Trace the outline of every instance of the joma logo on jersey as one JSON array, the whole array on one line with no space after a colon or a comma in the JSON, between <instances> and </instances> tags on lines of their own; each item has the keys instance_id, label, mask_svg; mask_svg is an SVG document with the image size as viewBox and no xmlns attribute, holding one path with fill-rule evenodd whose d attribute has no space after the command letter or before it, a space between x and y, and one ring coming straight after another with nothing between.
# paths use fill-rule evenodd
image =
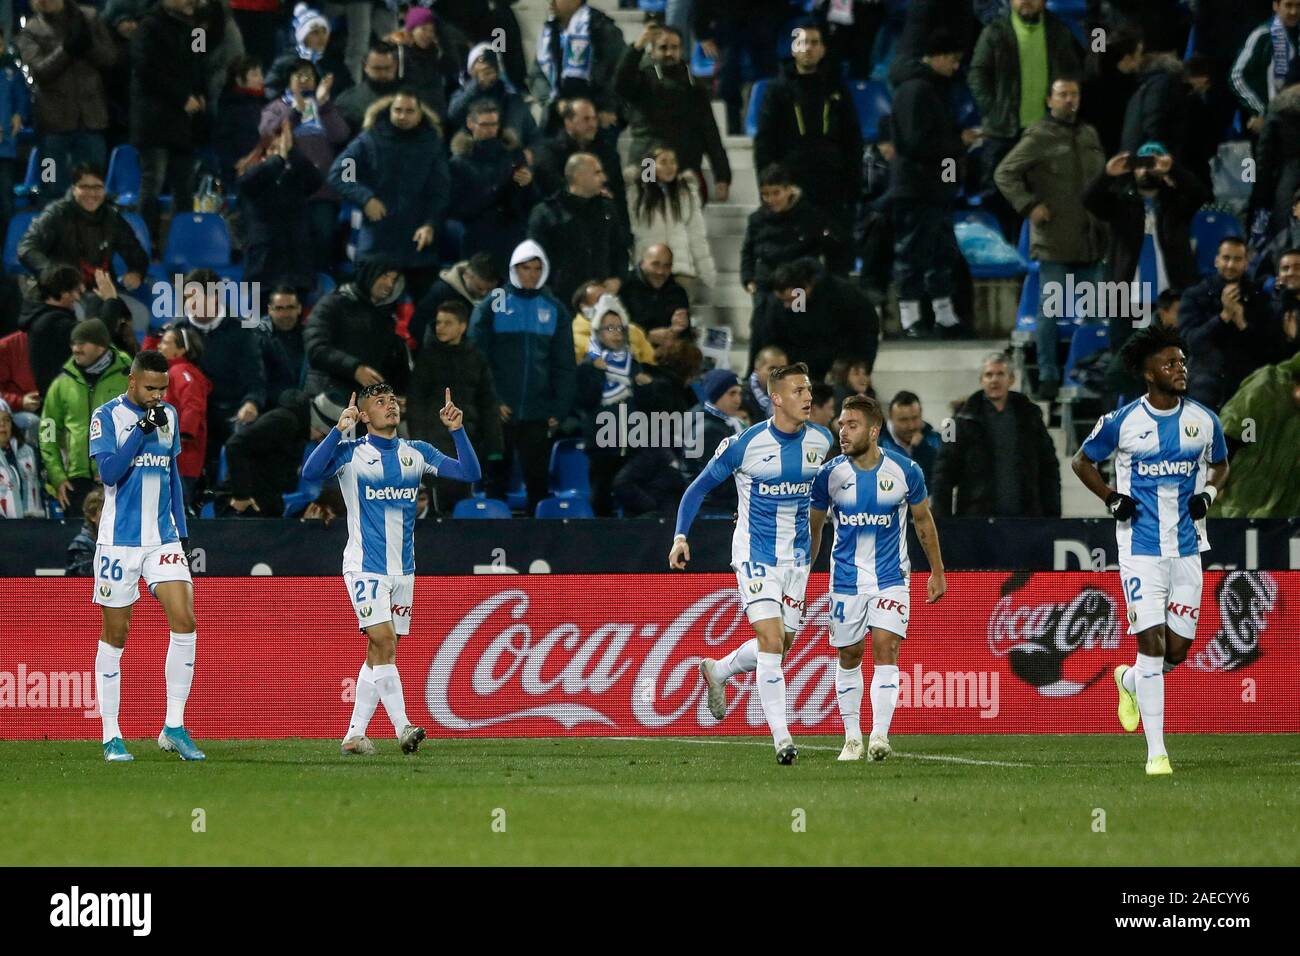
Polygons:
<instances>
[{"instance_id":1,"label":"joma logo on jersey","mask_svg":"<svg viewBox=\"0 0 1300 956\"><path fill-rule=\"evenodd\" d=\"M171 460L171 456L146 453L135 456L134 463L136 467L157 467L166 468L170 466Z\"/></svg>"},{"instance_id":2,"label":"joma logo on jersey","mask_svg":"<svg viewBox=\"0 0 1300 956\"><path fill-rule=\"evenodd\" d=\"M838 524L853 527L872 526L889 527L892 523L893 514L846 513L841 511L838 515Z\"/></svg>"},{"instance_id":3,"label":"joma logo on jersey","mask_svg":"<svg viewBox=\"0 0 1300 956\"><path fill-rule=\"evenodd\" d=\"M906 604L894 599L879 598L876 603L877 609L884 611L896 611L901 615L906 615L908 609Z\"/></svg>"},{"instance_id":4,"label":"joma logo on jersey","mask_svg":"<svg viewBox=\"0 0 1300 956\"><path fill-rule=\"evenodd\" d=\"M1194 620L1199 620L1199 607L1170 602L1167 606L1168 612L1177 616L1188 617Z\"/></svg>"},{"instance_id":5,"label":"joma logo on jersey","mask_svg":"<svg viewBox=\"0 0 1300 956\"><path fill-rule=\"evenodd\" d=\"M1152 477L1175 476L1188 476L1194 473L1198 463L1194 460L1185 460L1181 461L1138 462L1135 469L1139 475Z\"/></svg>"},{"instance_id":6,"label":"joma logo on jersey","mask_svg":"<svg viewBox=\"0 0 1300 956\"><path fill-rule=\"evenodd\" d=\"M780 496L799 495L806 495L811 492L812 482L792 482L785 481L773 484L758 482L758 493L765 495L776 495Z\"/></svg>"},{"instance_id":7,"label":"joma logo on jersey","mask_svg":"<svg viewBox=\"0 0 1300 956\"><path fill-rule=\"evenodd\" d=\"M366 500L408 501L415 502L418 498L418 487L398 488L386 487L382 488L366 487L365 492Z\"/></svg>"}]
</instances>

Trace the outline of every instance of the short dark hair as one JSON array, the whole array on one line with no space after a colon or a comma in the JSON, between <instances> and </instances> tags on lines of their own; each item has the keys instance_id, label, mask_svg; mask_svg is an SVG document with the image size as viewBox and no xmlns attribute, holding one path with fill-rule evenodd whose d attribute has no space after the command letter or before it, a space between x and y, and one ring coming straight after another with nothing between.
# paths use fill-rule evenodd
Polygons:
<instances>
[{"instance_id":1,"label":"short dark hair","mask_svg":"<svg viewBox=\"0 0 1300 956\"><path fill-rule=\"evenodd\" d=\"M1278 257L1278 264L1280 265L1281 260L1289 256L1300 255L1300 248L1296 247L1292 247L1283 251Z\"/></svg>"},{"instance_id":2,"label":"short dark hair","mask_svg":"<svg viewBox=\"0 0 1300 956\"><path fill-rule=\"evenodd\" d=\"M83 178L88 177L92 177L98 179L101 183L106 181L106 174L102 167L95 163L87 162L75 165L71 172L71 183L74 185Z\"/></svg>"},{"instance_id":3,"label":"short dark hair","mask_svg":"<svg viewBox=\"0 0 1300 956\"><path fill-rule=\"evenodd\" d=\"M664 23L658 24L660 33L670 33L678 37L678 39L684 43L684 37L682 31L677 27Z\"/></svg>"},{"instance_id":4,"label":"short dark hair","mask_svg":"<svg viewBox=\"0 0 1300 956\"><path fill-rule=\"evenodd\" d=\"M467 110L467 118L472 120L481 115L489 113L501 114L501 105L496 101L488 97L479 97L471 102Z\"/></svg>"},{"instance_id":5,"label":"short dark hair","mask_svg":"<svg viewBox=\"0 0 1300 956\"><path fill-rule=\"evenodd\" d=\"M498 263L489 252L479 251L468 258L467 265L469 269L486 282L499 283L503 278Z\"/></svg>"},{"instance_id":6,"label":"short dark hair","mask_svg":"<svg viewBox=\"0 0 1300 956\"><path fill-rule=\"evenodd\" d=\"M267 301L269 304L270 299L278 295L291 295L297 298L301 298L297 287L282 282L275 285L270 291Z\"/></svg>"},{"instance_id":7,"label":"short dark hair","mask_svg":"<svg viewBox=\"0 0 1300 956\"><path fill-rule=\"evenodd\" d=\"M559 114L562 120L568 120L574 115L577 103L584 102L590 103L595 110L595 102L588 97L582 96L578 96L562 100L559 106Z\"/></svg>"},{"instance_id":8,"label":"short dark hair","mask_svg":"<svg viewBox=\"0 0 1300 956\"><path fill-rule=\"evenodd\" d=\"M780 163L769 163L762 171L759 182L760 188L766 186L791 186L795 184L795 180L787 167Z\"/></svg>"},{"instance_id":9,"label":"short dark hair","mask_svg":"<svg viewBox=\"0 0 1300 956\"><path fill-rule=\"evenodd\" d=\"M131 374L139 374L143 372L167 373L169 368L168 359L160 352L153 349L147 349L139 352L135 355L131 365Z\"/></svg>"},{"instance_id":10,"label":"short dark hair","mask_svg":"<svg viewBox=\"0 0 1300 956\"><path fill-rule=\"evenodd\" d=\"M809 375L809 369L806 363L802 362L796 362L791 364L776 367L770 370L768 383L769 391L773 389L776 383L785 378L795 375Z\"/></svg>"},{"instance_id":11,"label":"short dark hair","mask_svg":"<svg viewBox=\"0 0 1300 956\"><path fill-rule=\"evenodd\" d=\"M389 105L391 107L393 101L400 97L414 99L422 110L424 105L424 100L419 90L411 86L403 86L395 91L392 95Z\"/></svg>"},{"instance_id":12,"label":"short dark hair","mask_svg":"<svg viewBox=\"0 0 1300 956\"><path fill-rule=\"evenodd\" d=\"M834 398L834 390L832 386L823 382L817 382L812 384L811 392L812 404L818 407L822 406L828 401Z\"/></svg>"},{"instance_id":13,"label":"short dark hair","mask_svg":"<svg viewBox=\"0 0 1300 956\"><path fill-rule=\"evenodd\" d=\"M464 302L460 300L448 299L438 304L435 313L446 313L451 315L457 319L461 324L468 324L470 317L470 311Z\"/></svg>"},{"instance_id":14,"label":"short dark hair","mask_svg":"<svg viewBox=\"0 0 1300 956\"><path fill-rule=\"evenodd\" d=\"M860 411L867 420L869 425L873 423L883 427L884 421L883 411L878 401L869 395L853 394L844 399L840 414L850 411Z\"/></svg>"},{"instance_id":15,"label":"short dark hair","mask_svg":"<svg viewBox=\"0 0 1300 956\"><path fill-rule=\"evenodd\" d=\"M83 282L80 270L75 266L65 263L57 263L48 266L41 270L38 279L38 288L43 299L55 299L83 286Z\"/></svg>"},{"instance_id":16,"label":"short dark hair","mask_svg":"<svg viewBox=\"0 0 1300 956\"><path fill-rule=\"evenodd\" d=\"M367 399L379 394L390 394L395 393L392 385L386 382L378 382L364 387L357 395L356 401L358 406Z\"/></svg>"},{"instance_id":17,"label":"short dark hair","mask_svg":"<svg viewBox=\"0 0 1300 956\"><path fill-rule=\"evenodd\" d=\"M288 78L301 72L310 71L315 77L317 74L316 66L312 61L304 58L296 58L290 63L287 71L283 74L286 79L285 89L289 88L287 82Z\"/></svg>"},{"instance_id":18,"label":"short dark hair","mask_svg":"<svg viewBox=\"0 0 1300 956\"><path fill-rule=\"evenodd\" d=\"M397 56L397 50L394 44L378 39L372 39L367 51L367 57L371 54L378 54L384 56Z\"/></svg>"},{"instance_id":19,"label":"short dark hair","mask_svg":"<svg viewBox=\"0 0 1300 956\"><path fill-rule=\"evenodd\" d=\"M1072 84L1082 89L1082 80L1076 75L1067 73L1054 77L1049 85L1048 91L1049 97L1052 89L1057 83L1067 83Z\"/></svg>"},{"instance_id":20,"label":"short dark hair","mask_svg":"<svg viewBox=\"0 0 1300 956\"><path fill-rule=\"evenodd\" d=\"M1141 31L1130 24L1124 24L1110 31L1108 47L1108 51L1115 63L1134 53L1143 46L1143 37Z\"/></svg>"},{"instance_id":21,"label":"short dark hair","mask_svg":"<svg viewBox=\"0 0 1300 956\"><path fill-rule=\"evenodd\" d=\"M1218 248L1226 244L1240 246L1244 248L1247 246L1246 240L1239 235L1229 235L1221 238L1216 247L1216 253Z\"/></svg>"},{"instance_id":22,"label":"short dark hair","mask_svg":"<svg viewBox=\"0 0 1300 956\"><path fill-rule=\"evenodd\" d=\"M803 257L780 265L772 273L772 289L777 291L795 288L807 288L815 277L819 267L817 260L810 257Z\"/></svg>"},{"instance_id":23,"label":"short dark hair","mask_svg":"<svg viewBox=\"0 0 1300 956\"><path fill-rule=\"evenodd\" d=\"M892 410L895 406L904 405L920 404L920 399L918 395L911 391L907 390L900 390L894 395L889 404L889 409Z\"/></svg>"},{"instance_id":24,"label":"short dark hair","mask_svg":"<svg viewBox=\"0 0 1300 956\"><path fill-rule=\"evenodd\" d=\"M1175 347L1182 349L1186 354L1187 348L1185 342L1177 330L1154 323L1135 332L1125 341L1120 350L1120 357L1126 369L1137 378L1143 378L1148 359L1166 348Z\"/></svg>"},{"instance_id":25,"label":"short dark hair","mask_svg":"<svg viewBox=\"0 0 1300 956\"><path fill-rule=\"evenodd\" d=\"M260 59L250 55L242 55L232 60L228 66L226 75L228 83L235 85L238 81L246 76L249 71L262 66Z\"/></svg>"},{"instance_id":26,"label":"short dark hair","mask_svg":"<svg viewBox=\"0 0 1300 956\"><path fill-rule=\"evenodd\" d=\"M184 283L193 282L203 284L211 283L215 284L220 282L221 278L212 268L200 267L192 270L184 275Z\"/></svg>"},{"instance_id":27,"label":"short dark hair","mask_svg":"<svg viewBox=\"0 0 1300 956\"><path fill-rule=\"evenodd\" d=\"M1157 309L1167 308L1181 300L1181 291L1171 287L1160 292L1155 303Z\"/></svg>"}]
</instances>

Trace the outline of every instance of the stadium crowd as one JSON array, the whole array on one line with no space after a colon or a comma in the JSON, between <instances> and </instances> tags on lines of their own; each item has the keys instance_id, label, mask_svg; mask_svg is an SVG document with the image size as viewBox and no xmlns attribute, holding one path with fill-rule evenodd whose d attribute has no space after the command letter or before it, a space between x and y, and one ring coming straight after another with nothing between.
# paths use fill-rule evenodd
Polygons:
<instances>
[{"instance_id":1,"label":"stadium crowd","mask_svg":"<svg viewBox=\"0 0 1300 956\"><path fill-rule=\"evenodd\" d=\"M1134 309L1179 329L1189 346L1191 397L1221 413L1233 452L1233 481L1212 514L1263 517L1300 515L1293 477L1300 445L1300 0L677 0L643 3L648 23L633 44L609 15L581 0L552 0L541 33L525 37L508 0L284 4L277 0L29 0L0 64L0 233L7 235L0 301L0 516L98 517L97 473L88 453L91 411L124 391L132 354L153 347L167 355L182 439L181 474L195 515L332 514L330 492L301 481L302 460L361 387L386 380L401 397L405 430L455 454L437 411L449 386L486 471L483 491L529 515L554 492L556 442L579 461L595 515L667 514L721 441L770 415L769 370L802 360L814 378L814 420L830 425L845 396L872 392L892 284L901 338L972 338L972 270L953 213L976 209L998 243L1023 243L1042 290L1033 332L1034 382L1020 383L1003 352L983 360L978 391L954 405L951 436L927 423L915 392L889 395L882 443L919 461L942 515L1060 515L1060 471L1039 402L1055 402L1065 386L1087 386L1105 410L1142 392L1114 359L1137 314L1125 308L1084 316L1105 327L1104 347L1071 364L1051 297L1063 286L1121 282ZM717 262L705 228L705 208L729 202L734 177L724 138L744 134L747 87L760 206L748 218L738 263ZM698 323L730 269L752 299L748 369L716 368ZM601 412L699 412L705 425L701 457L603 436ZM422 514L450 514L468 489L448 481L432 487ZM1192 246L1200 211L1218 211L1215 256ZM246 311L223 280L261 291ZM863 89L887 98L875 115L862 107ZM153 289L183 272L185 293ZM706 508L730 514L724 488Z\"/></svg>"}]
</instances>

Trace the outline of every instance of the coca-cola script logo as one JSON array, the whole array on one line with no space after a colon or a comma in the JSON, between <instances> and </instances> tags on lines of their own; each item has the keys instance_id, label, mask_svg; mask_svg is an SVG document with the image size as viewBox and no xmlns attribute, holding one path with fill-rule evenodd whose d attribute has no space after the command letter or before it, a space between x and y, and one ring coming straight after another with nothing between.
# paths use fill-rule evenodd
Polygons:
<instances>
[{"instance_id":1,"label":"coca-cola script logo","mask_svg":"<svg viewBox=\"0 0 1300 956\"><path fill-rule=\"evenodd\" d=\"M1203 671L1230 671L1249 665L1261 656L1260 638L1268 623L1268 617L1277 605L1278 585L1273 576L1265 572L1234 571L1223 575L1216 593L1220 617L1220 628L1213 638L1192 657L1192 666Z\"/></svg>"},{"instance_id":2,"label":"coca-cola script logo","mask_svg":"<svg viewBox=\"0 0 1300 956\"><path fill-rule=\"evenodd\" d=\"M590 625L563 622L573 612L531 607L534 598L524 589L499 590L472 608L442 641L428 671L424 696L430 713L443 728L465 732L540 719L536 732L546 732L548 721L570 730L602 731L625 726L628 710L641 728L660 731L688 719L703 729L719 724L708 712L706 690L697 670L702 655L722 657L752 635L736 588L724 588L703 595L665 624L612 621ZM834 682L836 658L826 652L826 597L809 607L809 619L820 622L801 632L783 661L791 726L816 726L837 710ZM729 692L729 714L753 728L766 725L751 674L733 680ZM533 623L544 621L549 630L534 629Z\"/></svg>"},{"instance_id":3,"label":"coca-cola script logo","mask_svg":"<svg viewBox=\"0 0 1300 956\"><path fill-rule=\"evenodd\" d=\"M1105 591L1087 587L1066 604L1052 602L1024 604L1017 601L1014 577L1004 588L1004 596L998 601L990 615L987 627L989 645L993 655L1006 656L1014 673L1045 697L1064 697L1078 694L1097 679L1105 669L1105 662L1084 663L1082 672L1068 678L1065 673L1067 660L1078 651L1099 648L1113 649L1119 645L1119 622L1116 603Z\"/></svg>"}]
</instances>

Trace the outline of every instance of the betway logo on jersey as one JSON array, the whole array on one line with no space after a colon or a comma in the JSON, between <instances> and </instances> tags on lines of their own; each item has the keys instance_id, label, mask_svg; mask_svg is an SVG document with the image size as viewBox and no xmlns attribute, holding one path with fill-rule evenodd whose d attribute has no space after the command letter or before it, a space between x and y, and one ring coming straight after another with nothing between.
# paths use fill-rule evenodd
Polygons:
<instances>
[{"instance_id":1,"label":"betway logo on jersey","mask_svg":"<svg viewBox=\"0 0 1300 956\"><path fill-rule=\"evenodd\" d=\"M136 456L134 463L136 467L152 467L169 468L171 461L171 456L148 453L144 453Z\"/></svg>"},{"instance_id":2,"label":"betway logo on jersey","mask_svg":"<svg viewBox=\"0 0 1300 956\"><path fill-rule=\"evenodd\" d=\"M887 527L891 526L893 514L847 513L842 511L838 513L838 524L846 526L856 527L867 526L876 526Z\"/></svg>"},{"instance_id":3,"label":"betway logo on jersey","mask_svg":"<svg viewBox=\"0 0 1300 956\"><path fill-rule=\"evenodd\" d=\"M1175 476L1188 476L1194 473L1198 463L1194 460L1183 460L1181 461L1167 461L1151 462L1141 461L1136 464L1137 475L1152 477Z\"/></svg>"},{"instance_id":4,"label":"betway logo on jersey","mask_svg":"<svg viewBox=\"0 0 1300 956\"><path fill-rule=\"evenodd\" d=\"M418 498L418 487L399 488L387 487L380 488L366 487L365 492L366 500L406 501L415 502Z\"/></svg>"},{"instance_id":5,"label":"betway logo on jersey","mask_svg":"<svg viewBox=\"0 0 1300 956\"><path fill-rule=\"evenodd\" d=\"M800 482L794 482L784 481L779 483L771 484L760 481L757 486L758 493L764 495L786 496L799 495L807 495L811 493L812 481Z\"/></svg>"}]
</instances>

